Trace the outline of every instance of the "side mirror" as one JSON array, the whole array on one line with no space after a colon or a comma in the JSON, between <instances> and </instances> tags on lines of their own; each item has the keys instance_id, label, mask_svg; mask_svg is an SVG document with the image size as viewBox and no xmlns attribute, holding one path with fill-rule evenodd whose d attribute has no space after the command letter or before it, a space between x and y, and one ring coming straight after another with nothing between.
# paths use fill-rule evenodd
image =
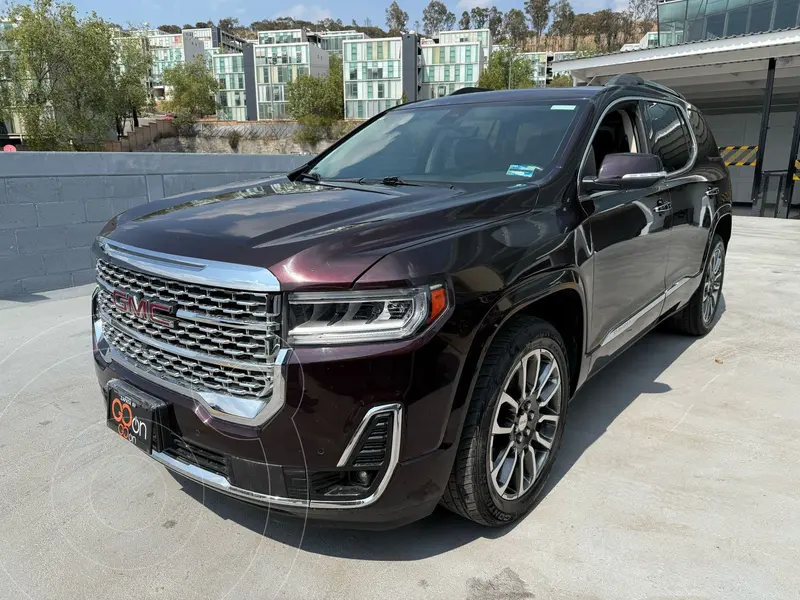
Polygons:
<instances>
[{"instance_id":1,"label":"side mirror","mask_svg":"<svg viewBox=\"0 0 800 600\"><path fill-rule=\"evenodd\" d=\"M640 189L651 187L666 177L662 162L659 156L653 154L633 153L617 153L605 155L597 177L583 177L582 182L582 191L588 193L603 191Z\"/></svg>"}]
</instances>

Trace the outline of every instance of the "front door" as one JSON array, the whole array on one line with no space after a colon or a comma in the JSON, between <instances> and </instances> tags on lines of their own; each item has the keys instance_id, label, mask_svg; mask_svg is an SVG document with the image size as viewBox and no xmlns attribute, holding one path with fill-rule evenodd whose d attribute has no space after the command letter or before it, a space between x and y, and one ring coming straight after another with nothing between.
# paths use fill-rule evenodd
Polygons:
<instances>
[{"instance_id":1,"label":"front door","mask_svg":"<svg viewBox=\"0 0 800 600\"><path fill-rule=\"evenodd\" d=\"M669 192L663 181L649 188L597 193L581 198L583 205L591 211L584 225L589 235L592 249L593 275L591 321L589 328L589 349L594 352L593 370L599 369L619 350L633 340L660 316L665 290L665 274L668 256L671 212ZM638 103L622 107L635 124L634 141L628 126L628 150L614 142L613 151L645 151L644 129ZM596 134L604 137L606 146L613 135L602 125ZM613 125L616 117L603 119ZM592 153L605 151L598 146Z\"/></svg>"}]
</instances>

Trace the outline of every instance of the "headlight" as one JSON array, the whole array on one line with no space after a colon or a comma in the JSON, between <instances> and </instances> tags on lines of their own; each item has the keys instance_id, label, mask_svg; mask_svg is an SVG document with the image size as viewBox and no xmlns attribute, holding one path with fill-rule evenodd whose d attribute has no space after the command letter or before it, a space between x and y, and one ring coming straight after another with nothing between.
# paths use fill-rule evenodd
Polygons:
<instances>
[{"instance_id":1,"label":"headlight","mask_svg":"<svg viewBox=\"0 0 800 600\"><path fill-rule=\"evenodd\" d=\"M415 334L425 322L431 322L440 316L447 308L447 297L445 287L437 286L392 290L332 292L304 292L291 294L289 298L290 316L288 339L290 344L341 344L406 339Z\"/></svg>"}]
</instances>

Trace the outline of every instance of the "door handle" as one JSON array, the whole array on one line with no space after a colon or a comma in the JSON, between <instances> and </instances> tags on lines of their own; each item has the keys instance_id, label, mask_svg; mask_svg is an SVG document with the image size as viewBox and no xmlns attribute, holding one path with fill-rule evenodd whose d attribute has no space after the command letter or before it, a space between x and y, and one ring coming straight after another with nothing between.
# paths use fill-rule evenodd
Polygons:
<instances>
[{"instance_id":1,"label":"door handle","mask_svg":"<svg viewBox=\"0 0 800 600\"><path fill-rule=\"evenodd\" d=\"M662 204L659 204L653 209L656 214L661 214L666 213L670 211L672 207L670 202L666 202Z\"/></svg>"},{"instance_id":2,"label":"door handle","mask_svg":"<svg viewBox=\"0 0 800 600\"><path fill-rule=\"evenodd\" d=\"M719 188L717 187L709 187L706 192L707 197L708 196L718 196L719 194Z\"/></svg>"}]
</instances>

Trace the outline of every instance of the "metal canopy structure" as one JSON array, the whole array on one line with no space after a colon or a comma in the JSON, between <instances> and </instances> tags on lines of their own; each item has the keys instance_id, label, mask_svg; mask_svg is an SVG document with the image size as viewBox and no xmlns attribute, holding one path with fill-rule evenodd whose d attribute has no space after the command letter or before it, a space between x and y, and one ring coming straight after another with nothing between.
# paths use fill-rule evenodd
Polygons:
<instances>
[{"instance_id":1,"label":"metal canopy structure","mask_svg":"<svg viewBox=\"0 0 800 600\"><path fill-rule=\"evenodd\" d=\"M800 28L703 41L631 52L603 55L560 62L558 67L569 71L577 81L594 85L603 84L613 76L624 72L638 75L668 86L682 93L690 101L706 112L728 111L732 109L742 112L762 109L769 62L771 58L776 59L775 79L773 93L773 109L782 106L795 108L800 94Z\"/></svg>"},{"instance_id":2,"label":"metal canopy structure","mask_svg":"<svg viewBox=\"0 0 800 600\"><path fill-rule=\"evenodd\" d=\"M771 176L778 179L781 190L774 209L777 215L779 204L785 206L787 217L791 208L796 170L795 161L800 139L800 27L771 32L708 40L630 52L603 55L560 62L558 67L570 72L578 82L594 85L604 84L615 75L630 73L667 86L679 92L706 113L761 112L761 122L751 197L754 214L764 214L764 200ZM762 171L771 111L778 108L797 110L797 114L792 139L791 156L787 157L787 168L779 172Z\"/></svg>"}]
</instances>

